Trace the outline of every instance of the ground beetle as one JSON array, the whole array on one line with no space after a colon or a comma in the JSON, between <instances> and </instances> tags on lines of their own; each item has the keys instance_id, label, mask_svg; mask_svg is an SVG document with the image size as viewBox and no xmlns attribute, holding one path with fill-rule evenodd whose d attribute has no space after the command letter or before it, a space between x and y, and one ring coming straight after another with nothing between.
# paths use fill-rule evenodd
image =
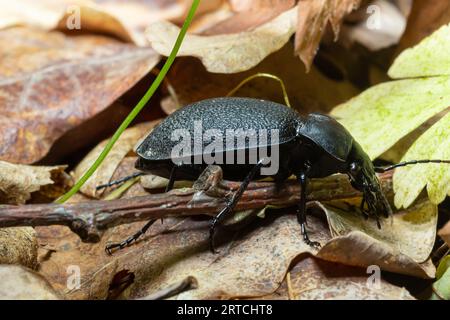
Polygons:
<instances>
[{"instance_id":1,"label":"ground beetle","mask_svg":"<svg viewBox=\"0 0 450 320\"><path fill-rule=\"evenodd\" d=\"M385 168L375 168L369 157L346 129L333 118L324 114L313 113L304 117L289 107L273 102L248 98L227 97L210 99L194 103L182 108L170 115L155 128L142 142L137 149L138 159L135 166L141 172L98 188L109 186L144 173L149 173L170 179L166 191L172 188L175 180L196 179L209 164L202 160L189 164L176 164L172 152L177 143L171 136L176 129L186 129L194 136L195 121L202 121L202 130L214 129L221 133L223 150L215 149L214 155L221 153L227 158L225 154L235 153L237 147L227 148L225 140L227 130L278 130L278 140L279 164L277 172L271 175L276 183L281 183L294 174L301 186L301 198L297 214L304 240L308 244L316 247L320 244L310 240L306 228L306 189L309 179L325 177L337 173L347 174L353 187L362 192L361 210L364 215L376 219L379 226L379 217L389 217L392 213L391 207L381 189L376 173L385 171L409 164L435 162L450 163L446 160L422 160L403 163ZM247 163L237 164L235 155L232 162L216 163L222 167L225 179L242 181L240 187L228 201L226 206L212 220L210 230L210 245L214 253L214 232L216 226L227 214L231 213L251 180L261 178L260 169L268 164L259 155L254 164ZM245 156L248 161L250 151L263 147L274 148L274 140L272 136L264 142L259 138L255 145L247 138L244 143ZM156 220L147 222L144 228L121 243L111 244L106 248L109 253L112 248L122 248L139 238ZM188 155L191 159L202 154L194 152ZM207 141L202 141L201 147L206 147ZM192 138L192 145L196 143Z\"/></svg>"}]
</instances>

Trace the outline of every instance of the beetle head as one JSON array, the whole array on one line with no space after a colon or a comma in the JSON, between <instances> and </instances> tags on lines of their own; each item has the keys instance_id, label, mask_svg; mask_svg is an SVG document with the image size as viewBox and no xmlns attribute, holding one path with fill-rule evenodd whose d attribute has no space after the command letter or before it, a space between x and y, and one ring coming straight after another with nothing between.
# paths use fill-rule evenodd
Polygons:
<instances>
[{"instance_id":1,"label":"beetle head","mask_svg":"<svg viewBox=\"0 0 450 320\"><path fill-rule=\"evenodd\" d=\"M363 204L367 203L367 210L362 208L364 213L376 219L379 225L379 216L389 217L392 213L392 210L381 188L380 183L375 172L374 167L370 159L358 143L355 140L348 158L348 169L347 173L350 179L352 186L363 193Z\"/></svg>"}]
</instances>

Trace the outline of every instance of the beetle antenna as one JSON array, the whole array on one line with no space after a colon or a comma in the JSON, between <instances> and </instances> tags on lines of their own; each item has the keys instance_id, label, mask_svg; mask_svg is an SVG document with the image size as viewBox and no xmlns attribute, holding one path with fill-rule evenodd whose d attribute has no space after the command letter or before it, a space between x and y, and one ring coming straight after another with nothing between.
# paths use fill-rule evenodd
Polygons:
<instances>
[{"instance_id":1,"label":"beetle antenna","mask_svg":"<svg viewBox=\"0 0 450 320\"><path fill-rule=\"evenodd\" d=\"M440 164L444 163L446 164L450 164L450 160L410 160L412 161L407 161L392 165L385 167L374 167L375 171L378 173L382 173L393 170L393 169L410 165L421 164L433 163Z\"/></svg>"}]
</instances>

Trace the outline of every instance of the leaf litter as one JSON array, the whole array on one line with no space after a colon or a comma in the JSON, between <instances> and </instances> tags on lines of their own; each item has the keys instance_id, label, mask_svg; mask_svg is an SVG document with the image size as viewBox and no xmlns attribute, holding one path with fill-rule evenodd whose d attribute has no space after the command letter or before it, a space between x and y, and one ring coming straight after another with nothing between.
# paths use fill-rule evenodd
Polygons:
<instances>
[{"instance_id":1,"label":"leaf litter","mask_svg":"<svg viewBox=\"0 0 450 320\"><path fill-rule=\"evenodd\" d=\"M429 258L435 243L438 211L437 206L446 191L442 186L443 176L423 171L419 181L435 188L430 194L431 201L415 192L412 200L379 230L374 222L362 220L355 212L358 198L339 203L309 204L314 214L308 217L310 236L323 244L317 252L304 244L294 212L288 208L235 214L240 218L229 221L219 232L220 255L212 255L208 249L208 221L205 217L171 218L154 224L143 239L112 256L105 255L104 248L108 242L122 240L140 228L145 222L130 223L107 230L98 244L85 244L66 227L36 227L37 239L31 228L9 228L0 230L7 238L0 238L0 244L14 249L14 241L18 239L15 253L0 256L0 263L21 264L37 270L48 282L35 279L29 270L5 267L7 274L25 274L36 283L35 297L77 299L144 298L191 277L197 281L197 288L182 293L174 298L206 298L334 299L338 298L393 299L413 299L407 290L381 278L381 290L367 286L367 267L377 265L384 271L431 280L437 271ZM301 111L327 110L355 95L358 91L350 83L326 79L312 64L320 40L327 35L329 22L337 36L343 17L359 5L359 1L301 1L296 8L290 0L269 10L266 1L260 0L258 10L247 3L214 1L202 8L191 38L200 46L182 49L186 54L200 57L207 70L192 58L178 58L170 80L182 105L215 94L223 95L246 74L217 75L206 71L229 73L246 70L250 74L261 67L265 72L276 60L284 62L276 66L281 74L293 73L289 76L290 94ZM11 25L35 23L48 30L61 28L69 13L56 9L48 21L26 21L19 15L9 19L0 13L0 32L10 37L13 49L0 68L4 81L19 78L36 80L36 74L47 68L55 69L56 77L40 80L30 86L32 95L47 100L40 102L25 98L27 108L76 112L59 122L49 118L51 132L28 125L24 111L6 107L4 113L14 109L16 124L4 123L0 128L11 134L13 127L31 131L4 152L4 160L29 164L43 159L60 136L106 109L148 73L160 60L159 54L147 47L139 48L102 36L73 36L56 32L38 31L30 27L12 28ZM372 158L376 158L431 117L443 111L448 87L447 73L438 78L402 79L376 87L336 109L334 113L350 128L353 124L346 118L355 115L378 125L375 131L392 131L370 149L376 136L357 120L351 131L367 148ZM148 7L137 1L121 2L112 0L99 2L85 1L83 5L83 25L91 32L95 30L114 35L123 41L140 45L149 44L143 37L147 23L129 18L139 10L148 15ZM94 187L134 172L135 155L132 147L154 126L155 122L146 122L129 129L115 147L109 160L71 202L81 202L111 194L110 190L98 193ZM65 179L62 188L54 176L29 183L30 173L16 179L17 195L1 202L48 201L57 197L70 182L61 165L56 172ZM76 91L68 85L62 86L62 94L42 95L32 91L45 85L47 90L65 82L65 68L70 68L70 61L87 67L92 59L101 61L94 73L105 81L91 75L77 79L85 86L81 105L74 103ZM400 56L389 73L395 78L413 77L421 73L432 75L437 67L411 64L423 51L433 55L433 40L426 41ZM158 192L168 181L147 175L122 194L126 198ZM182 21L187 2L179 1L171 8L158 7L153 15L177 23ZM415 142L404 158L414 155L446 125L445 116ZM76 264L81 267L82 285L79 290L67 290L67 266ZM83 159L73 171L75 180L87 169L102 149L103 141ZM0 87L0 106L16 105L20 90L8 87ZM260 91L276 97L278 89L266 83L244 87L240 94L253 96ZM305 69L291 60L294 47L287 41L297 31L296 49L311 72L303 79ZM164 26L166 33L176 33L176 27L165 22L158 22L147 28L146 37L152 42L155 36L151 29ZM220 52L221 41L243 47L243 51ZM435 288L440 289L447 278L440 263ZM445 143L445 133L442 140L436 138L427 150L442 150ZM388 107L394 103L404 113L405 117L395 118ZM168 114L177 108L169 98L161 103ZM373 113L368 106L373 99L383 110ZM439 235L448 242L448 225L439 230ZM161 41L161 46L171 47L169 38ZM189 80L189 74L197 74L197 82ZM108 60L111 55L119 56L113 64ZM127 54L140 56L131 62ZM262 44L262 51L256 50L255 44ZM445 65L445 56L436 57ZM31 172L42 168L34 165ZM271 28L280 32L265 32ZM253 44L243 40L255 39ZM393 128L394 121L401 126Z\"/></svg>"}]
</instances>

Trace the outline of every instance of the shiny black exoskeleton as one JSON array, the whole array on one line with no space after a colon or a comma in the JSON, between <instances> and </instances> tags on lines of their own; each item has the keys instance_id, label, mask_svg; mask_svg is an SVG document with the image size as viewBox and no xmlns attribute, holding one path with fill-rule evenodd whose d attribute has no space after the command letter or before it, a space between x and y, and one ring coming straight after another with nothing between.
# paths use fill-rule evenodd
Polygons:
<instances>
[{"instance_id":1,"label":"shiny black exoskeleton","mask_svg":"<svg viewBox=\"0 0 450 320\"><path fill-rule=\"evenodd\" d=\"M215 98L194 103L183 108L170 115L155 128L142 142L137 148L138 160L135 167L141 171L169 178L169 185L167 191L171 189L175 180L194 179L199 176L209 163L204 161L191 164L179 164L171 153L179 142L171 136L178 129L188 130L194 136L195 124L201 121L203 133L209 129L215 129L217 133L222 133L224 147L215 149L214 155L223 153L225 160L228 153L235 152L236 147L227 148L225 141L227 130L278 130L277 141L269 134L267 141L246 139L243 149L247 153L256 148L269 148L278 147L279 157L279 164L277 172L271 175L278 184L294 174L301 185L301 199L298 210L298 219L304 239L309 244L318 246L318 243L310 241L306 229L306 189L309 179L325 177L337 173L348 174L352 186L363 193L362 212L378 221L380 217L388 217L392 212L389 204L382 191L372 163L367 155L346 129L334 119L326 115L313 114L303 117L287 106L268 101L246 98ZM250 181L260 177L260 169L268 164L259 156L253 164L246 163L242 164L216 163L222 167L226 179L242 181L241 187L228 202L227 206L213 219L210 230L211 246L214 251L213 237L216 225L229 213L233 210ZM150 221L144 229L120 244L110 245L107 249L123 247L137 239L154 221ZM188 155L192 159L202 155L195 152L195 147ZM204 140L197 150L203 150L211 141ZM192 139L191 144L197 143Z\"/></svg>"}]
</instances>

